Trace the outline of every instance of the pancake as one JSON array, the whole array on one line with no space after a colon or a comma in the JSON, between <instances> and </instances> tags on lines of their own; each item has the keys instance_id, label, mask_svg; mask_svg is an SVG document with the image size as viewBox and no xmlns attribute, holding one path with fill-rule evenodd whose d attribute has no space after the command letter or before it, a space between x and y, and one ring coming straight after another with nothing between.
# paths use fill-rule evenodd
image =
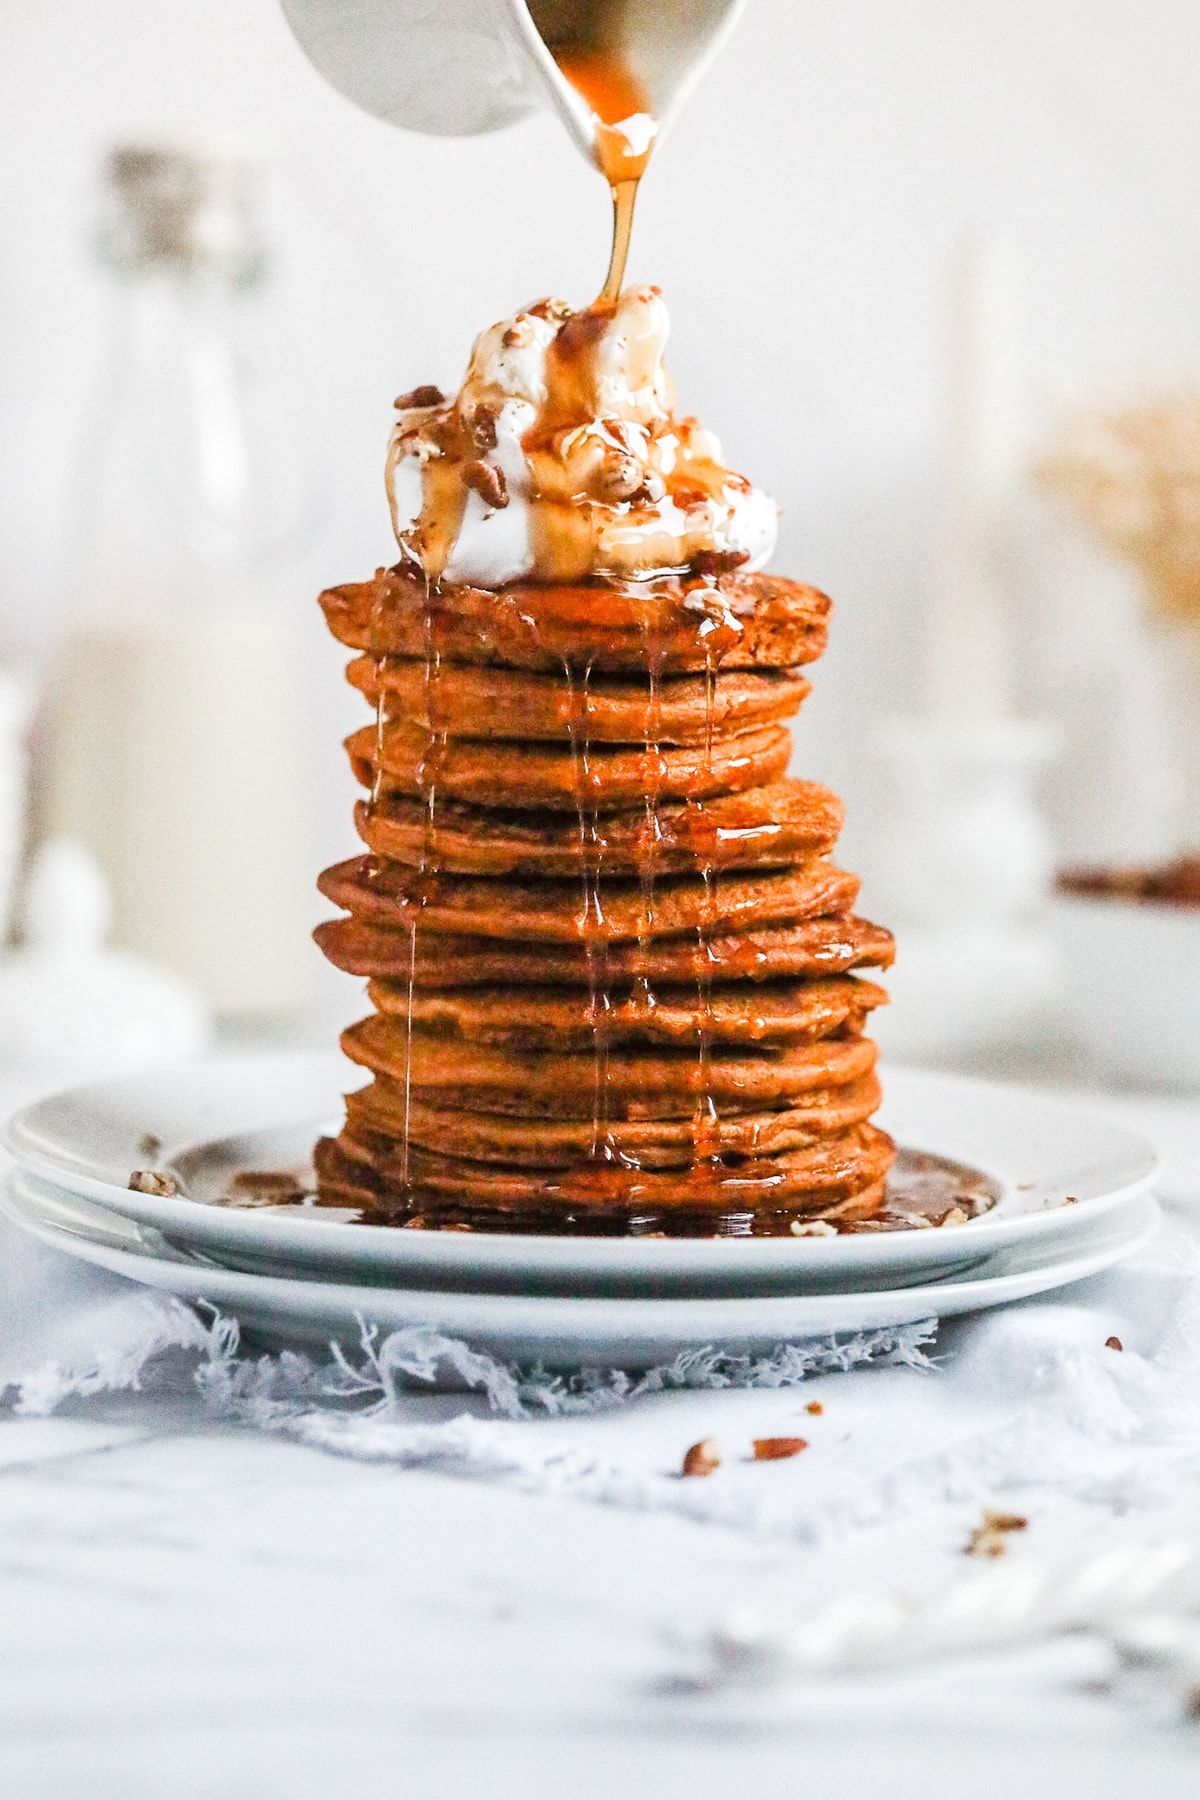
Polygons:
<instances>
[{"instance_id":1,"label":"pancake","mask_svg":"<svg viewBox=\"0 0 1200 1800\"><path fill-rule=\"evenodd\" d=\"M361 857L326 870L318 882L324 896L365 922L395 926L418 920L420 937L443 932L544 944L611 944L705 931L714 936L848 910L857 895L858 880L820 858L779 871L726 875L707 883L699 877L675 877L655 883L651 907L637 880L603 881L600 908L591 905L585 918L582 885L578 880L519 884L483 878L440 876L430 880L402 866Z\"/></svg>"},{"instance_id":2,"label":"pancake","mask_svg":"<svg viewBox=\"0 0 1200 1800\"><path fill-rule=\"evenodd\" d=\"M600 581L576 586L519 584L494 591L467 586L433 589L419 571L402 565L378 571L372 581L334 587L320 596L328 627L341 644L372 657L441 658L445 661L562 673L565 664L584 672L644 676L654 666L663 674L793 668L814 661L824 652L831 604L818 590L776 575L735 573L705 578L671 576L626 583Z\"/></svg>"},{"instance_id":3,"label":"pancake","mask_svg":"<svg viewBox=\"0 0 1200 1800\"><path fill-rule=\"evenodd\" d=\"M872 982L850 977L811 981L729 985L705 996L697 985L608 991L601 1017L604 1044L610 1053L617 1046L640 1043L694 1046L704 1034L710 1045L771 1045L810 1041L843 1031L860 1034L868 1011L886 1002L886 993ZM406 982L371 981L367 995L378 1013L404 1030L410 1016L415 1028L470 1043L534 1050L591 1051L595 1043L598 1011L588 991L540 987L410 991Z\"/></svg>"},{"instance_id":4,"label":"pancake","mask_svg":"<svg viewBox=\"0 0 1200 1800\"><path fill-rule=\"evenodd\" d=\"M378 730L373 726L362 728L345 741L355 778L367 789L374 789L377 765L382 760L382 793L435 794L448 799L519 809L543 808L577 817L581 803L589 809L644 808L648 791L665 801L698 800L774 782L786 772L792 749L791 733L782 725L713 740L711 744L653 750L642 747L608 746L579 752L569 747L453 739L431 743L426 732L396 724L383 727L381 760Z\"/></svg>"},{"instance_id":5,"label":"pancake","mask_svg":"<svg viewBox=\"0 0 1200 1800\"><path fill-rule=\"evenodd\" d=\"M689 745L706 743L712 735L749 730L792 717L810 691L810 684L795 670L753 672L721 671L719 682L696 676L671 677L656 683L598 677L568 684L560 670L554 675L438 661L435 673L428 673L423 658L389 658L382 661L363 655L349 663L348 679L375 707L382 693L391 716L404 717L423 730L469 739L584 740L590 743Z\"/></svg>"},{"instance_id":6,"label":"pancake","mask_svg":"<svg viewBox=\"0 0 1200 1800\"><path fill-rule=\"evenodd\" d=\"M394 1140L371 1130L348 1127L339 1140L344 1157L374 1178L384 1193L414 1191L437 1202L522 1212L548 1207L583 1208L619 1204L652 1212L685 1209L720 1214L766 1205L805 1214L850 1206L865 1191L873 1197L895 1154L891 1139L876 1128L864 1124L805 1147L737 1165L704 1161L683 1170L630 1170L595 1164L562 1171L531 1171L436 1154L411 1146L406 1157Z\"/></svg>"},{"instance_id":7,"label":"pancake","mask_svg":"<svg viewBox=\"0 0 1200 1800\"><path fill-rule=\"evenodd\" d=\"M668 983L704 979L713 983L841 973L857 967L888 968L894 957L894 940L887 930L847 913L727 936L710 936L702 946L694 936L610 945L604 953L609 981L627 986L637 979ZM418 989L492 984L559 983L586 986L590 975L584 945L530 944L417 932L415 947L410 932L345 917L321 924L313 934L322 951L338 968L357 976L413 980Z\"/></svg>"},{"instance_id":8,"label":"pancake","mask_svg":"<svg viewBox=\"0 0 1200 1800\"><path fill-rule=\"evenodd\" d=\"M835 846L844 811L833 793L812 783L787 780L740 794L721 795L702 804L674 802L601 816L588 834L588 852L608 877L639 875L649 868L657 879L672 873L779 867L827 854ZM569 816L531 817L525 812L467 805L438 798L431 816L426 802L389 794L374 807L361 801L354 812L358 832L371 851L414 868L436 868L443 873L493 876L578 877L582 863L578 820Z\"/></svg>"},{"instance_id":9,"label":"pancake","mask_svg":"<svg viewBox=\"0 0 1200 1800\"><path fill-rule=\"evenodd\" d=\"M463 1201L435 1194L424 1182L390 1180L348 1155L337 1141L323 1138L317 1146L315 1159L321 1196L329 1205L358 1209L369 1223L408 1228L554 1234L669 1237L704 1236L786 1236L799 1226L823 1220L850 1222L874 1217L884 1203L883 1179L838 1199L826 1189L786 1204L756 1199L734 1180L722 1189L713 1178L705 1188L696 1180L686 1200L656 1210L629 1180L602 1180L605 1171L593 1168L574 1173L591 1176L586 1195L567 1201L554 1197L549 1183L538 1206L502 1204L494 1192L486 1202L473 1188ZM880 1160L889 1160L892 1152L886 1143L880 1147Z\"/></svg>"},{"instance_id":10,"label":"pancake","mask_svg":"<svg viewBox=\"0 0 1200 1800\"><path fill-rule=\"evenodd\" d=\"M439 1104L526 1118L576 1118L589 1115L597 1105L613 1119L670 1119L690 1116L701 1102L739 1112L785 1106L804 1093L857 1080L871 1072L877 1058L874 1044L861 1036L836 1037L767 1049L713 1048L704 1060L693 1047L674 1049L615 1047L599 1067L594 1054L505 1049L441 1038L414 1027L411 1035L393 1021L374 1015L346 1029L340 1041L348 1057L371 1072L404 1083L410 1093L439 1096Z\"/></svg>"},{"instance_id":11,"label":"pancake","mask_svg":"<svg viewBox=\"0 0 1200 1800\"><path fill-rule=\"evenodd\" d=\"M335 965L368 979L372 1015L344 1032L343 1049L372 1079L347 1100L344 1129L318 1148L319 1197L394 1226L488 1230L772 1234L809 1219L869 1219L882 1205L892 1141L869 1123L880 1097L867 1021L885 992L851 971L890 964L892 936L852 914L859 882L829 861L843 820L840 802L824 788L785 777L793 743L786 722L809 691L800 669L823 651L830 603L814 589L764 574L436 590L403 565L321 596L331 630L357 654L348 675L381 716L347 740L353 771L370 796L355 808L367 853L325 871L320 889L345 915L318 928L316 940Z\"/></svg>"},{"instance_id":12,"label":"pancake","mask_svg":"<svg viewBox=\"0 0 1200 1800\"><path fill-rule=\"evenodd\" d=\"M532 1168L572 1168L590 1160L597 1135L592 1118L527 1120L439 1107L405 1092L402 1084L379 1077L346 1098L347 1118L354 1124L402 1139L406 1125L411 1143L443 1153L449 1150L473 1160L506 1162ZM787 1108L741 1114L726 1113L704 1131L709 1154L740 1158L775 1154L808 1145L866 1121L880 1104L879 1083L873 1074L834 1088L813 1090ZM608 1120L603 1132L605 1148L618 1159L643 1168L689 1167L696 1157L696 1132L692 1118L680 1120Z\"/></svg>"}]
</instances>

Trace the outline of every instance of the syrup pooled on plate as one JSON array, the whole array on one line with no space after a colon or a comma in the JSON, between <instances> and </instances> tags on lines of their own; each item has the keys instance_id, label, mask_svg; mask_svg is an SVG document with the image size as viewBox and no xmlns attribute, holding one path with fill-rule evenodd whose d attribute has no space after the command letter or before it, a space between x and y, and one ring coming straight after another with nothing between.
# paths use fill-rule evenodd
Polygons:
<instances>
[{"instance_id":1,"label":"syrup pooled on plate","mask_svg":"<svg viewBox=\"0 0 1200 1800\"><path fill-rule=\"evenodd\" d=\"M420 1196L414 1195L401 1205L347 1210L293 1174L239 1170L209 1203L227 1207L320 1217L323 1211L340 1221L391 1227L497 1230L519 1234L554 1233L653 1236L850 1236L918 1229L957 1229L993 1209L1001 1193L996 1183L982 1172L948 1159L901 1148L887 1180L884 1206L871 1218L795 1224L783 1218L775 1232L763 1229L764 1221L745 1211L730 1210L715 1221L710 1213L665 1218L626 1207L607 1207L600 1216L552 1210L506 1213L492 1219L475 1209L433 1210L428 1216L420 1211ZM628 1186L618 1176L605 1178L612 1192L628 1203Z\"/></svg>"}]
</instances>

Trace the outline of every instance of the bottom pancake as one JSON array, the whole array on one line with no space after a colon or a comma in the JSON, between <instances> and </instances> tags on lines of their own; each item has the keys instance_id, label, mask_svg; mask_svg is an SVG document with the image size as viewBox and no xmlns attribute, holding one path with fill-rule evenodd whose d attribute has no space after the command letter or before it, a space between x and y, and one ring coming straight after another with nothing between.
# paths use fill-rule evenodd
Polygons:
<instances>
[{"instance_id":1,"label":"bottom pancake","mask_svg":"<svg viewBox=\"0 0 1200 1800\"><path fill-rule=\"evenodd\" d=\"M410 1144L432 1152L452 1152L475 1161L509 1163L532 1169L568 1169L588 1162L600 1138L606 1155L631 1166L652 1169L688 1167L695 1161L698 1135L693 1119L655 1120L609 1120L599 1131L592 1118L526 1120L429 1104L405 1092L399 1083L377 1079L346 1099L347 1118L354 1129L376 1130L401 1140L407 1125ZM795 1104L779 1110L723 1115L703 1127L705 1153L736 1158L767 1156L801 1148L866 1122L881 1102L877 1077L870 1075L840 1087L814 1091Z\"/></svg>"},{"instance_id":2,"label":"bottom pancake","mask_svg":"<svg viewBox=\"0 0 1200 1800\"><path fill-rule=\"evenodd\" d=\"M705 1162L676 1171L632 1170L616 1164L591 1164L561 1172L533 1172L432 1155L410 1147L406 1156L395 1140L375 1133L345 1131L338 1140L323 1139L316 1152L319 1189L324 1203L355 1207L382 1223L477 1229L681 1234L778 1235L801 1223L871 1218L883 1204L885 1178L895 1154L891 1139L873 1126L861 1126L807 1149L741 1163Z\"/></svg>"}]
</instances>

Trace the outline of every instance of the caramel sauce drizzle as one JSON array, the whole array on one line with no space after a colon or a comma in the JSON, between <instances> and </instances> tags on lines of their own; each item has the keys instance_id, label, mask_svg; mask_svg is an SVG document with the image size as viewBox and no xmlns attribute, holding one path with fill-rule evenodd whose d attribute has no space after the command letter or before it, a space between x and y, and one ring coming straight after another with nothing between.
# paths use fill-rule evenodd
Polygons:
<instances>
[{"instance_id":1,"label":"caramel sauce drizzle","mask_svg":"<svg viewBox=\"0 0 1200 1800\"><path fill-rule=\"evenodd\" d=\"M423 616L423 689L426 741L417 770L417 783L424 809L421 856L417 877L415 899L409 918L409 966L405 1029L404 1110L402 1185L410 1192L410 1132L413 1050L413 1003L415 991L419 933L423 912L435 892L437 877L436 819L438 780L449 742L448 732L440 725L437 693L440 674L440 652L436 643L433 585L427 578Z\"/></svg>"},{"instance_id":2,"label":"caramel sauce drizzle","mask_svg":"<svg viewBox=\"0 0 1200 1800\"><path fill-rule=\"evenodd\" d=\"M598 299L581 313L543 313L562 322L547 352L546 400L522 444L529 466L535 558L543 579L571 582L595 575L601 524L629 514L632 528L651 495L619 420L604 416L599 351L623 290L639 189L658 131L646 90L614 51L573 46L553 50L559 68L589 108L595 123L595 157L613 198L613 233L608 272ZM479 440L480 420L453 402L438 406L427 423L420 519L402 529L395 508L394 476L407 446L395 437L389 450L387 485L396 535L424 571L424 748L416 781L426 809L420 867L406 882L409 944L401 1188L411 1200L409 1133L413 1064L413 1012L421 915L437 884L437 792L449 736L438 721L437 596L465 518L469 488L463 472L488 446ZM593 662L562 658L576 790L581 892L579 930L585 953L594 1074L589 1166L545 1187L547 1199L630 1211L629 1229L637 1229L637 1208L651 1194L635 1160L619 1148L609 1124L609 1050L613 1012L603 888L604 834L592 764L589 697ZM725 1165L720 1155L720 1123L709 1076L714 1023L710 937L716 906L715 831L701 835L696 867L705 889L704 913L696 934L697 1031L691 1184L699 1207L721 1200L729 1213L762 1205L783 1177ZM644 837L637 865L642 901L637 941L644 955L654 930L661 794L667 770L660 739L665 616L661 599L647 584L644 615L646 674ZM653 426L662 473L659 487L684 511L719 495L739 478L688 448L688 428L667 417ZM712 772L716 675L743 629L716 589L700 581L683 603L706 650L704 774ZM384 793L387 656L377 657L376 743L369 811L378 810ZM657 1005L650 981L642 975L619 1004L647 1016ZM598 641L603 639L602 587L587 596ZM654 371L632 371L631 387L649 384ZM613 475L635 470L623 489ZM703 822L703 803L691 802Z\"/></svg>"},{"instance_id":3,"label":"caramel sauce drizzle","mask_svg":"<svg viewBox=\"0 0 1200 1800\"><path fill-rule=\"evenodd\" d=\"M720 1158L720 1121L711 1090L710 1069L714 1018L712 997L713 954L710 942L716 911L716 879L711 850L701 851L700 873L704 886L704 904L697 930L697 982L699 1013L697 1053L696 1108L693 1117L693 1159L718 1166ZM711 770L718 657L714 647L709 645L705 664L705 772ZM701 800L693 803L703 818L704 808Z\"/></svg>"},{"instance_id":4,"label":"caramel sauce drizzle","mask_svg":"<svg viewBox=\"0 0 1200 1800\"><path fill-rule=\"evenodd\" d=\"M619 1156L609 1128L608 1076L612 1002L601 878L603 843L593 792L588 725L588 696L592 665L578 669L566 658L563 667L569 702L568 724L573 756L581 872L581 909L578 924L584 947L588 981L588 1014L593 1042L593 1102L590 1156L593 1162L611 1162Z\"/></svg>"},{"instance_id":5,"label":"caramel sauce drizzle","mask_svg":"<svg viewBox=\"0 0 1200 1800\"><path fill-rule=\"evenodd\" d=\"M644 813L644 835L637 854L638 874L641 893L641 914L638 930L638 946L643 958L647 954L655 920L655 891L659 854L663 834L659 810L666 769L661 743L661 683L664 654L661 624L655 617L646 620L645 635L648 686L645 727L647 741ZM644 972L637 977L631 999L632 1010L648 1018L656 1011L657 1001L649 978Z\"/></svg>"}]
</instances>

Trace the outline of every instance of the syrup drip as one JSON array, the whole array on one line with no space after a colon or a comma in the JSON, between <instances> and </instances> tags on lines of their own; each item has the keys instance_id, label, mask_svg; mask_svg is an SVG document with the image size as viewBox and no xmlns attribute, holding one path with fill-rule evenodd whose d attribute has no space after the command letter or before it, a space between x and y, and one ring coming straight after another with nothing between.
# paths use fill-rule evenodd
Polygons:
<instances>
[{"instance_id":1,"label":"syrup drip","mask_svg":"<svg viewBox=\"0 0 1200 1800\"><path fill-rule=\"evenodd\" d=\"M704 902L700 920L696 928L697 940L696 976L699 1010L697 1036L696 1108L693 1118L693 1154L695 1161L707 1162L714 1170L719 1160L720 1133L718 1112L711 1092L710 1067L714 1022L712 983L714 957L710 941L716 913L716 877L706 835L704 856L699 870L704 886ZM710 648L705 665L705 706L704 769L710 771L713 746L717 658ZM694 804L703 819L703 801Z\"/></svg>"},{"instance_id":2,"label":"syrup drip","mask_svg":"<svg viewBox=\"0 0 1200 1800\"><path fill-rule=\"evenodd\" d=\"M637 931L639 950L646 954L655 922L655 883L658 873L658 852L662 846L662 820L657 814L668 769L660 740L662 729L662 632L656 618L650 615L646 624L646 796L644 803L646 829L637 854L637 871L642 892L642 913ZM642 1004L648 1013L655 1011L655 998L647 976L638 976L634 1002Z\"/></svg>"},{"instance_id":3,"label":"syrup drip","mask_svg":"<svg viewBox=\"0 0 1200 1800\"><path fill-rule=\"evenodd\" d=\"M591 665L586 663L579 673L568 659L563 665L569 705L568 720L574 770L582 888L579 928L584 944L589 993L588 1015L593 1039L593 1093L591 1159L595 1164L622 1160L609 1128L608 1094L610 1033L612 1007L602 886L603 841L593 795L588 724Z\"/></svg>"},{"instance_id":4,"label":"syrup drip","mask_svg":"<svg viewBox=\"0 0 1200 1800\"><path fill-rule=\"evenodd\" d=\"M637 850L637 865L641 896L641 914L638 926L638 944L642 957L646 958L655 920L655 890L659 853L663 835L659 809L667 768L661 745L661 685L664 656L661 627L653 614L648 614L645 629L646 655L648 685L645 729L647 738L646 785L644 804L644 837ZM636 978L631 999L632 1008L648 1017L654 1013L657 1003L649 977L643 973Z\"/></svg>"},{"instance_id":5,"label":"syrup drip","mask_svg":"<svg viewBox=\"0 0 1200 1800\"><path fill-rule=\"evenodd\" d=\"M613 205L613 235L609 266L601 294L603 301L615 302L622 291L631 243L638 188L650 159L658 129L647 90L615 51L572 47L552 51L560 71L593 114L596 163L609 184Z\"/></svg>"},{"instance_id":6,"label":"syrup drip","mask_svg":"<svg viewBox=\"0 0 1200 1800\"><path fill-rule=\"evenodd\" d=\"M409 963L405 1028L404 1113L402 1148L402 1187L410 1194L410 1130L413 1048L413 1013L419 934L423 912L434 892L437 873L436 846L436 815L438 782L448 743L448 732L440 727L437 694L440 673L440 653L436 641L432 583L427 580L425 605L423 611L423 687L426 742L417 770L417 785L423 801L424 813L421 855L409 919Z\"/></svg>"},{"instance_id":7,"label":"syrup drip","mask_svg":"<svg viewBox=\"0 0 1200 1800\"><path fill-rule=\"evenodd\" d=\"M422 465L422 507L419 519L412 528L402 525L396 506L396 470L405 453L403 442L394 437L389 444L385 468L385 483L394 534L408 556L422 567L428 581L436 585L441 581L462 527L469 491L462 478L462 465L476 454L463 421L452 409L438 420L436 453L428 457Z\"/></svg>"},{"instance_id":8,"label":"syrup drip","mask_svg":"<svg viewBox=\"0 0 1200 1800\"><path fill-rule=\"evenodd\" d=\"M385 652L374 656L374 670L376 689L374 728L374 759L371 772L371 784L367 801L368 817L373 817L377 812L381 801L384 781L383 756L386 721L385 692L386 677L392 660ZM373 603L370 632L370 641L374 643L382 642L384 625L382 597L377 597ZM368 865L368 879L378 879L379 870L377 857L372 856Z\"/></svg>"}]
</instances>

